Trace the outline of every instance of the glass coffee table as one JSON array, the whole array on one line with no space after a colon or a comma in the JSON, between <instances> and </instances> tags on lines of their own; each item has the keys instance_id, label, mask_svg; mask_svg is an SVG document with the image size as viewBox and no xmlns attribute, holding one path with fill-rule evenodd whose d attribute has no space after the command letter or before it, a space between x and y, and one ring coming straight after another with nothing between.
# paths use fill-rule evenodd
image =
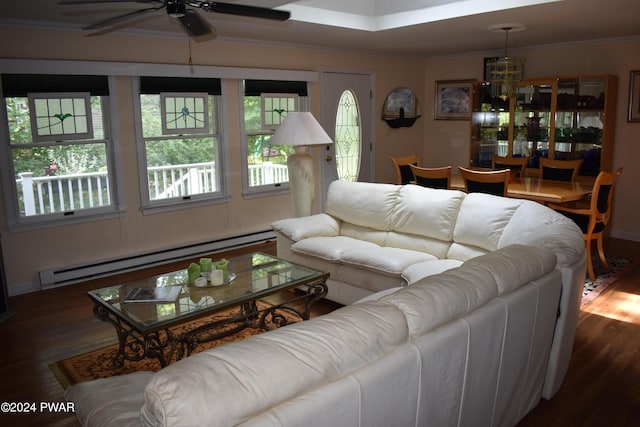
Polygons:
<instances>
[{"instance_id":1,"label":"glass coffee table","mask_svg":"<svg viewBox=\"0 0 640 427\"><path fill-rule=\"evenodd\" d=\"M115 366L122 366L125 360L138 361L144 358L156 358L163 367L175 360L188 356L198 344L229 336L249 327L267 330L291 323L291 318L308 320L312 303L326 296L328 274L292 263L264 253L253 253L229 259L229 276L231 280L220 286L195 287L188 284L188 273L186 269L88 292L94 303L94 314L97 318L109 322L114 326L118 336L119 348L113 362ZM167 303L151 302L126 302L127 298L134 288L151 289L168 286L180 286L180 293L175 301ZM276 305L271 305L257 302L262 298L292 288L298 289L290 299ZM188 323L223 311L229 314L215 320L200 322L198 326L190 327ZM176 326L183 326L176 332Z\"/></svg>"}]
</instances>

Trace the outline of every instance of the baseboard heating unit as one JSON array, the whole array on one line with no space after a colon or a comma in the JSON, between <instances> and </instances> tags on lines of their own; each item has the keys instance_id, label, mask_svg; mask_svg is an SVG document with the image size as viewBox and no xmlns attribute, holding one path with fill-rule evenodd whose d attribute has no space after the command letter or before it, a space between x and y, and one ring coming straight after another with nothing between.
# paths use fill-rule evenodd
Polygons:
<instances>
[{"instance_id":1,"label":"baseboard heating unit","mask_svg":"<svg viewBox=\"0 0 640 427\"><path fill-rule=\"evenodd\" d=\"M75 266L71 266L41 271L39 273L41 289L43 290L77 283L110 275L131 271L195 257L253 245L275 239L275 233L271 230L265 230L246 234L174 248L109 260L105 260L94 263Z\"/></svg>"}]
</instances>

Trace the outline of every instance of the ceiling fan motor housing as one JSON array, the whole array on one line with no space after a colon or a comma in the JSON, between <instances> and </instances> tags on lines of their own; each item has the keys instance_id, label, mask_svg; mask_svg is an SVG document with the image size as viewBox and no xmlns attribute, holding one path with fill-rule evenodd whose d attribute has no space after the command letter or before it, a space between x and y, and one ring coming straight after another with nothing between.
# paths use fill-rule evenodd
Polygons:
<instances>
[{"instance_id":1,"label":"ceiling fan motor housing","mask_svg":"<svg viewBox=\"0 0 640 427\"><path fill-rule=\"evenodd\" d=\"M168 0L166 6L168 15L172 17L179 18L185 16L185 10L186 8L184 2L177 0Z\"/></svg>"},{"instance_id":2,"label":"ceiling fan motor housing","mask_svg":"<svg viewBox=\"0 0 640 427\"><path fill-rule=\"evenodd\" d=\"M284 21L290 18L290 12L261 7L203 0L59 0L59 4L70 5L100 4L111 3L124 3L128 2L141 4L154 5L151 7L147 7L118 15L84 27L83 30L98 30L105 31L118 29L115 25L149 13L153 13L165 8L168 15L179 20L183 28L190 36L197 37L203 36L213 33L210 24L191 8L196 8L208 12L280 21Z\"/></svg>"}]
</instances>

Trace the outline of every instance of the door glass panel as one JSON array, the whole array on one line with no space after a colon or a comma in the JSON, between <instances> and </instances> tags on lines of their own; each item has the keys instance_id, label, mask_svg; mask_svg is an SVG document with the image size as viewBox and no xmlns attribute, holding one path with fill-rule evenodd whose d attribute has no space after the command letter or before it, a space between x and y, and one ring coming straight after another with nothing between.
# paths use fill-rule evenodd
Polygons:
<instances>
[{"instance_id":1,"label":"door glass panel","mask_svg":"<svg viewBox=\"0 0 640 427\"><path fill-rule=\"evenodd\" d=\"M362 137L360 116L358 104L354 93L350 90L346 90L342 94L339 100L336 115L335 142L335 150L337 174L339 179L345 181L357 181L360 167L361 153L361 141Z\"/></svg>"}]
</instances>

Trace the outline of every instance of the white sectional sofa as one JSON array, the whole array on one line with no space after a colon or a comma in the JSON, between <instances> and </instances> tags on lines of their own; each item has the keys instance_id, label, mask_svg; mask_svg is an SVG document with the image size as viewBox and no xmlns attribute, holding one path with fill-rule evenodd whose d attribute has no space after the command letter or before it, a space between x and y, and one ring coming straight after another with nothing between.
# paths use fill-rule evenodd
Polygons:
<instances>
[{"instance_id":1,"label":"white sectional sofa","mask_svg":"<svg viewBox=\"0 0 640 427\"><path fill-rule=\"evenodd\" d=\"M570 359L586 269L586 252L582 234L573 221L538 203L521 199L506 198L479 193L467 194L461 191L432 189L419 186L335 181L330 184L323 213L306 217L280 220L271 224L277 234L277 251L279 257L330 273L328 298L347 305L377 292L391 292L400 287L409 285L424 277L457 267L472 258L515 244L548 248L557 256L557 268L563 276L563 287L549 369L543 396L550 399L562 383Z\"/></svg>"},{"instance_id":2,"label":"white sectional sofa","mask_svg":"<svg viewBox=\"0 0 640 427\"><path fill-rule=\"evenodd\" d=\"M279 250L288 240L290 257L330 267L334 276L331 286L349 285L356 288L380 276L386 286L368 290L366 298L328 314L190 356L156 373L142 372L77 384L66 390L66 399L75 402L78 419L86 426L374 426L514 426L548 393L552 394L562 381L571 349L579 301L578 277L583 281L586 268L582 234L566 220L537 204L488 196L378 184L331 184L325 214L274 223L280 234ZM435 275L428 263L437 259L420 257L420 252L458 264ZM345 244L309 242L304 252L296 252L296 241L329 237ZM334 259L324 259L310 252L309 248L333 247ZM389 289L403 285L403 272L412 283L390 293ZM374 256L348 252L363 246ZM354 281L339 267L350 268ZM437 235L420 237L423 229ZM376 226L372 218L381 218L383 226ZM325 230L314 238L310 230ZM377 244L357 246L360 241ZM363 202L368 191L370 204ZM404 202L417 208L411 211ZM358 216L367 220L355 223Z\"/></svg>"}]
</instances>

